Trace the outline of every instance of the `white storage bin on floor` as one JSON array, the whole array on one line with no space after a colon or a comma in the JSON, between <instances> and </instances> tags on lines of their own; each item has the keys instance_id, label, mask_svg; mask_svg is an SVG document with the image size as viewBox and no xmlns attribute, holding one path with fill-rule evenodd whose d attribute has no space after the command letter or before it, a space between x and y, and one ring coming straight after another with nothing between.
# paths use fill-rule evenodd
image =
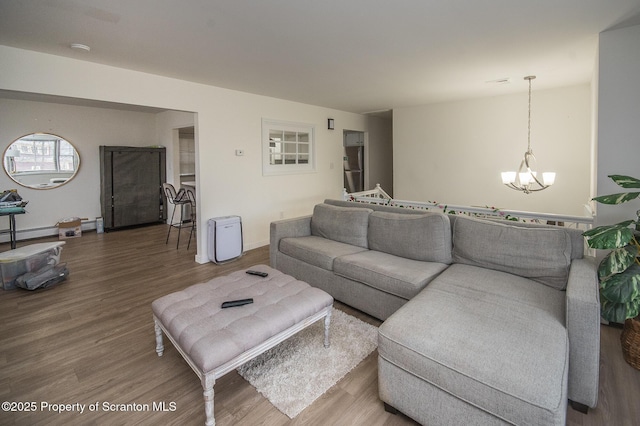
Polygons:
<instances>
[{"instance_id":1,"label":"white storage bin on floor","mask_svg":"<svg viewBox=\"0 0 640 426\"><path fill-rule=\"evenodd\" d=\"M64 241L56 241L58 242L41 243L33 244L4 252L0 253L0 269L2 277L2 285L5 290L16 288L15 283L16 279L25 273L37 271L49 264L54 265L59 264L62 247L65 243Z\"/></svg>"},{"instance_id":2,"label":"white storage bin on floor","mask_svg":"<svg viewBox=\"0 0 640 426\"><path fill-rule=\"evenodd\" d=\"M227 216L209 219L208 223L208 256L211 261L218 263L229 261L241 256L243 251L242 223L240 216Z\"/></svg>"}]
</instances>

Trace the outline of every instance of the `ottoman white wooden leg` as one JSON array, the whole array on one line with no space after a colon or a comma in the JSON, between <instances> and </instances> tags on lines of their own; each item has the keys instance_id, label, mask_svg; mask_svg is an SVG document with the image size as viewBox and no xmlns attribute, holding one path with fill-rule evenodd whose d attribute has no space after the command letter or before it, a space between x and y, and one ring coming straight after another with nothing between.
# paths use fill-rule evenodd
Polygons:
<instances>
[{"instance_id":1,"label":"ottoman white wooden leg","mask_svg":"<svg viewBox=\"0 0 640 426\"><path fill-rule=\"evenodd\" d=\"M163 343L162 330L156 319L154 317L154 322L156 341L156 351L159 357L163 355L164 348Z\"/></svg>"},{"instance_id":2,"label":"ottoman white wooden leg","mask_svg":"<svg viewBox=\"0 0 640 426\"><path fill-rule=\"evenodd\" d=\"M205 406L205 426L215 426L214 409L214 391L213 387L215 383L215 377L204 376L202 380L204 400Z\"/></svg>"},{"instance_id":3,"label":"ottoman white wooden leg","mask_svg":"<svg viewBox=\"0 0 640 426\"><path fill-rule=\"evenodd\" d=\"M331 312L332 307L328 307L326 315L324 319L324 346L325 348L329 348L330 344L329 335Z\"/></svg>"}]
</instances>

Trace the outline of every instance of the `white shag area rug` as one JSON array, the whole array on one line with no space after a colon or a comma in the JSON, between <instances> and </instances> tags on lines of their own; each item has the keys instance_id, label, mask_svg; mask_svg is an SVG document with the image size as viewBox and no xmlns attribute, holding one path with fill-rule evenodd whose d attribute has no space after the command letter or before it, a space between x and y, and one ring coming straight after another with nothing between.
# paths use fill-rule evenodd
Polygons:
<instances>
[{"instance_id":1,"label":"white shag area rug","mask_svg":"<svg viewBox=\"0 0 640 426\"><path fill-rule=\"evenodd\" d=\"M333 308L330 325L330 348L324 348L324 320L320 320L278 345L238 368L239 374L248 381L279 410L290 418L295 417L355 367L377 347L377 328L339 310Z\"/></svg>"}]
</instances>

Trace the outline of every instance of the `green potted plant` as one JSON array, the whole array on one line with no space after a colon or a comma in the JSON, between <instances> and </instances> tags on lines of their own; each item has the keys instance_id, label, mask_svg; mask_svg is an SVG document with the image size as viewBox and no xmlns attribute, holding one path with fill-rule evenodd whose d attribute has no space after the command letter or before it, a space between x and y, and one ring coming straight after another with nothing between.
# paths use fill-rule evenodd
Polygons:
<instances>
[{"instance_id":1,"label":"green potted plant","mask_svg":"<svg viewBox=\"0 0 640 426\"><path fill-rule=\"evenodd\" d=\"M640 209L636 214L636 218L624 221L616 224L600 226L584 232L589 248L611 250L600 263L598 269L600 288L601 313L603 318L614 323L624 323L621 339L625 360L635 368L640 369L640 247L639 241L640 237ZM596 197L592 200L605 204L614 205L625 203L640 197L640 180L629 176L619 175L608 176L619 186L626 189L638 189L638 191L624 192Z\"/></svg>"}]
</instances>

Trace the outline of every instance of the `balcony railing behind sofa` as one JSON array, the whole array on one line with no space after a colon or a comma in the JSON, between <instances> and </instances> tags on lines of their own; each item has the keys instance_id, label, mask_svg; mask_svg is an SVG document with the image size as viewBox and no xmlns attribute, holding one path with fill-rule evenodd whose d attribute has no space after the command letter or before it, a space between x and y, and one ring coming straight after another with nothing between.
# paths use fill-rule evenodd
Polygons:
<instances>
[{"instance_id":1,"label":"balcony railing behind sofa","mask_svg":"<svg viewBox=\"0 0 640 426\"><path fill-rule=\"evenodd\" d=\"M419 209L429 211L440 211L448 214L465 215L474 217L538 223L559 226L571 227L584 230L591 229L594 222L594 218L590 211L589 207L585 205L585 211L590 215L576 216L512 210L490 207L459 206L427 201L410 201L393 199L377 184L375 189L356 193L347 193L345 189L343 196L344 200L414 209Z\"/></svg>"}]
</instances>

